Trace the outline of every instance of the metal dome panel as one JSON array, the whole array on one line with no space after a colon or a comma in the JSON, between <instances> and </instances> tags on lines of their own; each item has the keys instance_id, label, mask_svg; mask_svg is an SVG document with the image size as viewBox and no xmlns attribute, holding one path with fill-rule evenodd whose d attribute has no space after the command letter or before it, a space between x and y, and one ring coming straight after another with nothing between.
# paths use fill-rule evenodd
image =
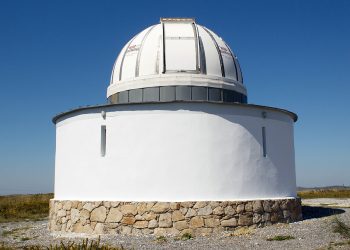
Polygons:
<instances>
[{"instance_id":1,"label":"metal dome panel","mask_svg":"<svg viewBox=\"0 0 350 250\"><path fill-rule=\"evenodd\" d=\"M145 35L142 45L139 51L138 75L136 71L136 77L140 76L155 75L159 73L159 59L161 51L162 41L162 29L161 25L156 25L152 27L149 33Z\"/></svg>"},{"instance_id":2,"label":"metal dome panel","mask_svg":"<svg viewBox=\"0 0 350 250\"><path fill-rule=\"evenodd\" d=\"M139 50L141 45L141 43L145 35L151 27L145 29L131 40L127 49L124 55L124 60L122 61L121 68L120 80L126 80L135 78L136 67L137 63L137 58L139 54Z\"/></svg>"},{"instance_id":3,"label":"metal dome panel","mask_svg":"<svg viewBox=\"0 0 350 250\"><path fill-rule=\"evenodd\" d=\"M205 74L221 77L222 75L221 62L219 57L217 48L213 42L211 37L209 33L202 27L198 25L199 36L203 46L202 51L203 60L205 64L206 71Z\"/></svg>"},{"instance_id":4,"label":"metal dome panel","mask_svg":"<svg viewBox=\"0 0 350 250\"><path fill-rule=\"evenodd\" d=\"M162 18L161 23L150 27L144 30L130 40L122 50L115 63L112 74L110 85L107 92L107 98L122 91L141 88L169 86L190 86L207 87L231 90L246 95L246 90L243 85L241 71L237 59L231 50L222 39L210 30L195 23L194 19L168 18Z\"/></svg>"},{"instance_id":5,"label":"metal dome panel","mask_svg":"<svg viewBox=\"0 0 350 250\"><path fill-rule=\"evenodd\" d=\"M164 35L165 61L165 66L166 72L173 71L181 72L186 71L195 71L197 68L197 50L196 35L193 27L193 23L164 23ZM186 60L182 59L186 58Z\"/></svg>"}]
</instances>

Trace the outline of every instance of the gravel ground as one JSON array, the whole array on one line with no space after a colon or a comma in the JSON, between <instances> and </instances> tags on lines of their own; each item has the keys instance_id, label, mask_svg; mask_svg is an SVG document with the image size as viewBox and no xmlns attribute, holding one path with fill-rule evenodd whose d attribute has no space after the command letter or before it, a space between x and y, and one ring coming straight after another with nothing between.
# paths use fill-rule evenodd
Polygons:
<instances>
[{"instance_id":1,"label":"gravel ground","mask_svg":"<svg viewBox=\"0 0 350 250\"><path fill-rule=\"evenodd\" d=\"M122 246L126 249L350 249L350 244L337 233L333 233L332 224L335 215L341 220L350 226L350 208L340 208L337 199L328 199L329 203L336 204L335 208L325 207L323 201L317 202L309 200L304 200L303 204L312 204L316 207L306 206L303 207L304 220L299 222L288 224L277 224L263 228L252 229L248 230L241 230L242 235L232 235L232 232L226 232L220 235L208 237L198 237L188 240L181 240L174 238L168 237L165 242L161 242L153 236L145 236L139 237L133 236L111 235L101 235L101 242L113 246ZM0 223L0 245L10 246L18 248L35 245L45 246L49 246L56 243L73 241L80 242L87 237L87 235L74 233L61 235L56 233L52 234L47 229L47 221L31 221L8 223ZM279 235L293 236L294 239L279 241L267 241L267 239ZM97 239L97 235L93 237L89 236L90 239ZM349 198L346 202L350 202Z\"/></svg>"},{"instance_id":2,"label":"gravel ground","mask_svg":"<svg viewBox=\"0 0 350 250\"><path fill-rule=\"evenodd\" d=\"M303 204L305 205L314 206L322 206L335 207L346 208L350 208L350 199L344 198L335 199L331 198L320 198L316 199L311 199L303 200Z\"/></svg>"}]
</instances>

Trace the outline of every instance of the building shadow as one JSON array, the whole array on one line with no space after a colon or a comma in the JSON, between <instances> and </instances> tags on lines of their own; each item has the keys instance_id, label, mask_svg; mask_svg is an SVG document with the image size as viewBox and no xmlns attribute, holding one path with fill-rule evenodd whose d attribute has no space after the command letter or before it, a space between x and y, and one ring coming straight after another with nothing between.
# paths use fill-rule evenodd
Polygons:
<instances>
[{"instance_id":1,"label":"building shadow","mask_svg":"<svg viewBox=\"0 0 350 250\"><path fill-rule=\"evenodd\" d=\"M316 206L302 206L302 208L303 220L326 217L328 216L341 214L345 212L345 210L337 208L324 207Z\"/></svg>"}]
</instances>

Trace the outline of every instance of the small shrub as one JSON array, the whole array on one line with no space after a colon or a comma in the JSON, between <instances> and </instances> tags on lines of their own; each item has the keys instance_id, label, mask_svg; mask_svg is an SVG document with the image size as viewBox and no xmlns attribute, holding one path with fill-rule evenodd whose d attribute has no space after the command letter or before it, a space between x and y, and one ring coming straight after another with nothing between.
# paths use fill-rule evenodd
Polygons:
<instances>
[{"instance_id":1,"label":"small shrub","mask_svg":"<svg viewBox=\"0 0 350 250\"><path fill-rule=\"evenodd\" d=\"M278 235L267 239L267 241L281 241L295 239L293 236L287 235Z\"/></svg>"},{"instance_id":2,"label":"small shrub","mask_svg":"<svg viewBox=\"0 0 350 250\"><path fill-rule=\"evenodd\" d=\"M185 233L181 236L181 240L186 240L193 239L193 235L192 237L191 233L187 233L189 232Z\"/></svg>"},{"instance_id":3,"label":"small shrub","mask_svg":"<svg viewBox=\"0 0 350 250\"><path fill-rule=\"evenodd\" d=\"M2 236L5 237L12 236L21 229L16 228L14 229L9 230L5 230L2 232Z\"/></svg>"},{"instance_id":4,"label":"small shrub","mask_svg":"<svg viewBox=\"0 0 350 250\"><path fill-rule=\"evenodd\" d=\"M333 232L341 234L344 237L350 239L350 227L348 226L337 217L335 217L334 222L333 228Z\"/></svg>"},{"instance_id":5,"label":"small shrub","mask_svg":"<svg viewBox=\"0 0 350 250\"><path fill-rule=\"evenodd\" d=\"M2 232L2 236L5 237L6 237L13 234L13 231L11 230L5 230Z\"/></svg>"},{"instance_id":6,"label":"small shrub","mask_svg":"<svg viewBox=\"0 0 350 250\"><path fill-rule=\"evenodd\" d=\"M165 236L158 236L156 239L157 242L159 243L163 243L167 242L167 240Z\"/></svg>"},{"instance_id":7,"label":"small shrub","mask_svg":"<svg viewBox=\"0 0 350 250\"><path fill-rule=\"evenodd\" d=\"M23 227L21 228L16 228L9 230L5 230L2 232L2 236L4 237L13 236L13 238L19 237L15 234L17 233L21 232L20 231L29 229L31 227Z\"/></svg>"},{"instance_id":8,"label":"small shrub","mask_svg":"<svg viewBox=\"0 0 350 250\"><path fill-rule=\"evenodd\" d=\"M235 230L234 231L231 235L234 236L239 236L248 235L253 233L253 229L252 229L248 227L241 227L243 228L239 228Z\"/></svg>"},{"instance_id":9,"label":"small shrub","mask_svg":"<svg viewBox=\"0 0 350 250\"><path fill-rule=\"evenodd\" d=\"M332 243L332 245L337 246L341 246L350 245L350 241L345 241L341 242L338 242Z\"/></svg>"}]
</instances>

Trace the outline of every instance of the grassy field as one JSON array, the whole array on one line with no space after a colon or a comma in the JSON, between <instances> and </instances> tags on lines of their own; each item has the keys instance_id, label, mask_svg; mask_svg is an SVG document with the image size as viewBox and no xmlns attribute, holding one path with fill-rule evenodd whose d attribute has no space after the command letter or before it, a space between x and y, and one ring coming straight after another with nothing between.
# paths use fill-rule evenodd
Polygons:
<instances>
[{"instance_id":1,"label":"grassy field","mask_svg":"<svg viewBox=\"0 0 350 250\"><path fill-rule=\"evenodd\" d=\"M0 196L0 222L20 221L25 220L39 220L44 218L48 216L49 210L49 200L54 197L51 192L50 194L21 195ZM299 191L298 196L304 199L319 198L350 198L350 189L349 188L345 189L318 189Z\"/></svg>"},{"instance_id":2,"label":"grassy field","mask_svg":"<svg viewBox=\"0 0 350 250\"><path fill-rule=\"evenodd\" d=\"M347 189L317 189L311 190L299 191L298 194L299 197L304 199L323 198L350 198L350 189L346 188Z\"/></svg>"},{"instance_id":3,"label":"grassy field","mask_svg":"<svg viewBox=\"0 0 350 250\"><path fill-rule=\"evenodd\" d=\"M27 220L39 220L44 218L48 216L49 210L49 199L53 198L53 194L36 194L34 195L20 195L0 196L0 222L5 222Z\"/></svg>"}]
</instances>

